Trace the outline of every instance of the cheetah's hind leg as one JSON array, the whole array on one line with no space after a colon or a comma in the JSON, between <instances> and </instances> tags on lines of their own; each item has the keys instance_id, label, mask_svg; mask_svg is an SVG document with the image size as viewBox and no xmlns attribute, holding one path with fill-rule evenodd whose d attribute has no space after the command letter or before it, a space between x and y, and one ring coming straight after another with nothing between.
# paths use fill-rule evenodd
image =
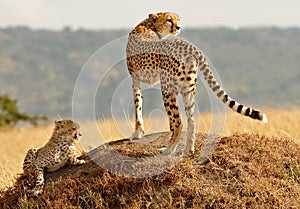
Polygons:
<instances>
[{"instance_id":1,"label":"cheetah's hind leg","mask_svg":"<svg viewBox=\"0 0 300 209\"><path fill-rule=\"evenodd\" d=\"M44 172L42 168L38 168L36 167L34 171L36 179L35 184L35 186L32 191L31 191L34 196L38 196L42 194L44 189Z\"/></svg>"},{"instance_id":2,"label":"cheetah's hind leg","mask_svg":"<svg viewBox=\"0 0 300 209\"><path fill-rule=\"evenodd\" d=\"M178 106L178 102L176 97L177 96L173 94L163 90L164 86L162 84L162 92L164 103L165 108L169 118L169 123L171 134L171 138L169 143L165 149L164 148L160 149L162 155L165 155L174 154L178 144L179 144L180 136L182 130L183 124L182 124Z\"/></svg>"}]
</instances>

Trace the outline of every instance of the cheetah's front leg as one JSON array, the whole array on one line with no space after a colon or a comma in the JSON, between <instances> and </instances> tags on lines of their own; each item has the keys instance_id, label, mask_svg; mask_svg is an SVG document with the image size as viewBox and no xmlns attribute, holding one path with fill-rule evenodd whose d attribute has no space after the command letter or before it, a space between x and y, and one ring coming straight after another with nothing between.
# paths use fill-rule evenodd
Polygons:
<instances>
[{"instance_id":1,"label":"cheetah's front leg","mask_svg":"<svg viewBox=\"0 0 300 209\"><path fill-rule=\"evenodd\" d=\"M133 140L140 139L143 137L144 131L144 124L142 114L142 106L143 100L142 91L140 86L140 82L138 78L136 77L132 77L133 84L132 86L134 99L135 107L135 115L136 119L135 124L135 131L131 137L130 139Z\"/></svg>"},{"instance_id":2,"label":"cheetah's front leg","mask_svg":"<svg viewBox=\"0 0 300 209\"><path fill-rule=\"evenodd\" d=\"M70 159L70 164L73 165L81 165L86 163L86 161L84 160L80 160L75 157L72 156Z\"/></svg>"},{"instance_id":3,"label":"cheetah's front leg","mask_svg":"<svg viewBox=\"0 0 300 209\"><path fill-rule=\"evenodd\" d=\"M186 155L190 155L194 154L195 148L195 135L194 108L194 96L196 85L192 87L191 88L190 86L191 90L187 89L189 91L183 93L183 97L185 108L185 110L188 122L187 131L187 139L185 148L184 153Z\"/></svg>"},{"instance_id":4,"label":"cheetah's front leg","mask_svg":"<svg viewBox=\"0 0 300 209\"><path fill-rule=\"evenodd\" d=\"M75 146L73 146L69 148L69 164L72 165L81 165L86 163L86 161L82 159L82 160L77 159L76 154L76 150Z\"/></svg>"}]
</instances>

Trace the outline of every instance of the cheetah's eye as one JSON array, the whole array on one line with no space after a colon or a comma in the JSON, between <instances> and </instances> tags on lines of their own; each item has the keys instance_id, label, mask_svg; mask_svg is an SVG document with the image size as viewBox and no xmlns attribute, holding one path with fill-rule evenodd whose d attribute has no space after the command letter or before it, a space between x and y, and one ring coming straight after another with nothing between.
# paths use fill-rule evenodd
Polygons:
<instances>
[{"instance_id":1,"label":"cheetah's eye","mask_svg":"<svg viewBox=\"0 0 300 209\"><path fill-rule=\"evenodd\" d=\"M76 128L73 128L74 131L76 131Z\"/></svg>"},{"instance_id":2,"label":"cheetah's eye","mask_svg":"<svg viewBox=\"0 0 300 209\"><path fill-rule=\"evenodd\" d=\"M167 23L168 22L172 23L172 20L171 19L167 19Z\"/></svg>"}]
</instances>

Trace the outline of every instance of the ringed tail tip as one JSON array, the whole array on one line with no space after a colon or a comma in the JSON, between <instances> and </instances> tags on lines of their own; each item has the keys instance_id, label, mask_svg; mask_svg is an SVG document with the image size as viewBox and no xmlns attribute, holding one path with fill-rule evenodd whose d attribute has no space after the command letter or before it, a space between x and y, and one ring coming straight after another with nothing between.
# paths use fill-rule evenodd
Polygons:
<instances>
[{"instance_id":1,"label":"ringed tail tip","mask_svg":"<svg viewBox=\"0 0 300 209\"><path fill-rule=\"evenodd\" d=\"M264 124L268 123L268 119L266 115L266 114L263 113L262 117L262 121Z\"/></svg>"}]
</instances>

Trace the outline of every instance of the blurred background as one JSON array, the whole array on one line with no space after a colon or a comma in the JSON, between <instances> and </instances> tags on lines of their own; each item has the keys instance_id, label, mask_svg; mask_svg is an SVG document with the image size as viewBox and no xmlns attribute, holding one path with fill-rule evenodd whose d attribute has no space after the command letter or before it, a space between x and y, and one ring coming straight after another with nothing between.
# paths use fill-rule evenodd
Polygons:
<instances>
[{"instance_id":1,"label":"blurred background","mask_svg":"<svg viewBox=\"0 0 300 209\"><path fill-rule=\"evenodd\" d=\"M186 2L180 0L166 1L153 0L149 1L132 0L128 1L70 0L61 1L29 0L25 4L15 0L0 0L0 95L5 94L16 100L21 111L31 114L44 114L51 118L72 117L72 97L78 76L87 60L99 49L111 42L121 37L126 37L130 30L141 21L146 18L149 13L163 11L174 11L181 17L182 29L180 36L200 48L210 60L218 73L225 88L232 97L244 103L261 108L270 107L281 108L299 106L300 102L299 90L300 70L300 24L299 1L293 0L282 1L260 0L247 1L229 0L225 3L217 0L208 1L190 0ZM128 75L124 60L117 63L108 69L103 69L114 57L115 51L111 51L95 61L93 74L86 75L84 82L80 85L80 91L82 95L91 93L90 87L92 82L99 86L98 92L92 92L95 96L95 112L97 118L106 117L111 117L111 105L114 94L119 85ZM158 91L149 91L145 99L145 112L162 108L162 102ZM197 93L198 112L210 111L210 101L206 97L206 91L199 85ZM90 110L84 99L78 99L76 105L82 119L87 119ZM97 75L105 73L105 79L99 82ZM124 95L124 97L131 97L131 88ZM123 50L123 46L118 49Z\"/></svg>"},{"instance_id":2,"label":"blurred background","mask_svg":"<svg viewBox=\"0 0 300 209\"><path fill-rule=\"evenodd\" d=\"M74 115L71 108L75 108L76 119L80 120L84 137L81 142L86 152L105 142L131 136L134 128L134 113L132 99L131 81L124 61L126 40L129 32L150 13L162 11L174 11L181 17L182 30L180 36L201 49L213 64L215 72L219 75L224 87L231 96L241 102L262 109L269 117L270 123L266 126L237 114L228 114L227 122L219 126L225 135L236 133L259 133L267 136L288 137L299 143L300 105L300 19L300 2L296 0L275 1L271 0L256 0L248 1L232 0L222 1L212 0L208 1L198 0L153 0L149 1L133 0L124 1L80 0L28 0L23 2L15 0L0 0L0 141L4 145L0 147L0 189L13 184L16 174L22 172L22 163L27 150L32 146L41 147L49 140L53 129L53 119L70 118ZM143 90L146 133L160 132L169 129L162 102L159 85ZM211 101L205 87L199 82L196 97L196 112L200 114L197 127L199 133L208 133L211 129ZM27 128L27 124L36 124L48 116L50 125ZM85 122L95 118L99 120L96 125L92 122Z\"/></svg>"}]
</instances>

